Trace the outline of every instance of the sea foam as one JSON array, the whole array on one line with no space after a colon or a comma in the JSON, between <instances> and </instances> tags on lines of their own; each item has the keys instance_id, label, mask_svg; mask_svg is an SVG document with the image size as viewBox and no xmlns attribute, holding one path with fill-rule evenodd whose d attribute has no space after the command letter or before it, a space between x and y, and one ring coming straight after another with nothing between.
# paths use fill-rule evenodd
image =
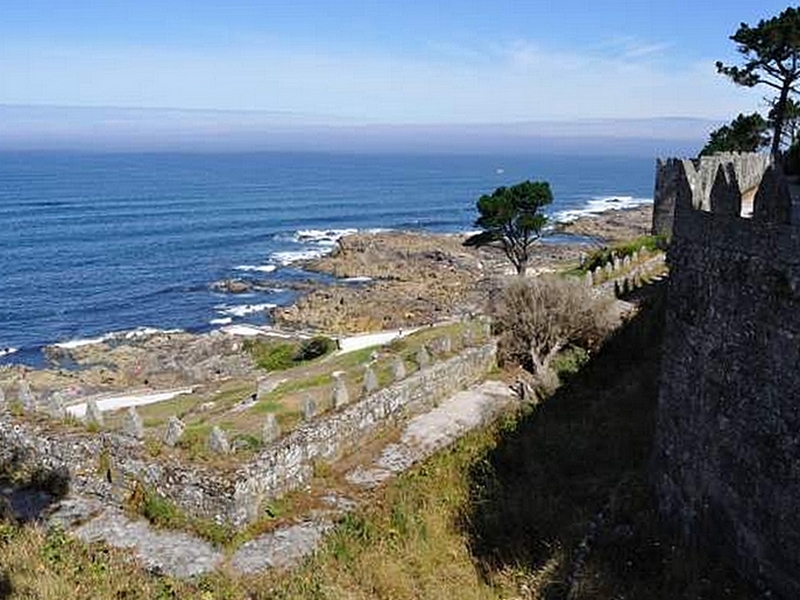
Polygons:
<instances>
[{"instance_id":1,"label":"sea foam","mask_svg":"<svg viewBox=\"0 0 800 600\"><path fill-rule=\"evenodd\" d=\"M629 196L609 196L607 197L595 198L589 201L584 208L577 209L573 209L556 212L551 217L552 221L560 223L569 223L586 216L595 216L611 210L624 210L648 204L652 204L653 200L650 198L640 198Z\"/></svg>"},{"instance_id":2,"label":"sea foam","mask_svg":"<svg viewBox=\"0 0 800 600\"><path fill-rule=\"evenodd\" d=\"M170 334L183 333L183 329L162 329L150 327L140 327L133 330L111 332L92 338L79 338L53 344L54 347L65 349L73 349L85 346L103 343L113 340L131 340L140 339L161 334Z\"/></svg>"},{"instance_id":3,"label":"sea foam","mask_svg":"<svg viewBox=\"0 0 800 600\"><path fill-rule=\"evenodd\" d=\"M247 272L258 272L267 273L274 272L277 268L277 266L273 264L268 264L266 265L240 265L235 267L235 270Z\"/></svg>"},{"instance_id":4,"label":"sea foam","mask_svg":"<svg viewBox=\"0 0 800 600\"><path fill-rule=\"evenodd\" d=\"M262 304L230 305L218 305L214 307L217 312L222 315L226 315L230 317L244 317L250 314L267 311L268 310L276 307L277 305L273 303L260 303Z\"/></svg>"}]
</instances>

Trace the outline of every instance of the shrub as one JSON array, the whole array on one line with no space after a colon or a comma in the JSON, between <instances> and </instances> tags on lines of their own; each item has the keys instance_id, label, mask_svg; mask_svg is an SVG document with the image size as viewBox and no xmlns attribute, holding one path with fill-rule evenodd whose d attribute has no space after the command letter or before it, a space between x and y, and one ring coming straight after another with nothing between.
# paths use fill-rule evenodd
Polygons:
<instances>
[{"instance_id":1,"label":"shrub","mask_svg":"<svg viewBox=\"0 0 800 600\"><path fill-rule=\"evenodd\" d=\"M543 377L552 374L553 361L560 351L570 345L593 350L613 327L612 299L595 293L576 279L548 276L530 280L518 278L501 291L490 308L494 321L494 328L499 337L498 357L501 363L518 364L531 372Z\"/></svg>"},{"instance_id":2,"label":"shrub","mask_svg":"<svg viewBox=\"0 0 800 600\"><path fill-rule=\"evenodd\" d=\"M295 361L299 362L312 360L330 353L335 347L335 342L330 338L323 336L316 336L308 340L304 340L300 345L294 357Z\"/></svg>"},{"instance_id":3,"label":"shrub","mask_svg":"<svg viewBox=\"0 0 800 600\"><path fill-rule=\"evenodd\" d=\"M284 342L267 342L259 340L250 341L245 345L245 349L249 352L258 366L263 369L270 371L284 370L290 368L294 365L294 358L297 348L295 344Z\"/></svg>"}]
</instances>

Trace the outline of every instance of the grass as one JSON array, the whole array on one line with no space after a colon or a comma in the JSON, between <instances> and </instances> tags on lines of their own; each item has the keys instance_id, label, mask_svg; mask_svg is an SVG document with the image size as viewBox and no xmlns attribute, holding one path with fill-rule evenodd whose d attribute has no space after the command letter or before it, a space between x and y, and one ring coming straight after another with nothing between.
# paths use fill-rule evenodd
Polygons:
<instances>
[{"instance_id":1,"label":"grass","mask_svg":"<svg viewBox=\"0 0 800 600\"><path fill-rule=\"evenodd\" d=\"M643 249L653 252L665 250L666 244L666 239L662 236L655 236L650 235L638 237L632 240L600 249L590 254L577 271L579 273L586 273L603 266L612 261L614 257L621 259Z\"/></svg>"},{"instance_id":2,"label":"grass","mask_svg":"<svg viewBox=\"0 0 800 600\"><path fill-rule=\"evenodd\" d=\"M646 468L654 437L661 320L660 302L655 301L642 315L627 325L579 370L567 369L573 375L552 397L520 414L473 433L373 493L359 510L344 517L316 554L294 571L243 578L222 572L186 583L137 571L124 554L98 545L87 546L34 527L0 526L0 598L105 598L354 599L549 599L744 599L756 596L723 561L683 543L661 527ZM300 495L281 503L248 533L268 529L308 499ZM151 499L150 517L167 521L180 518L171 508ZM234 544L243 537L239 533L225 544ZM583 360L571 357L570 366Z\"/></svg>"}]
</instances>

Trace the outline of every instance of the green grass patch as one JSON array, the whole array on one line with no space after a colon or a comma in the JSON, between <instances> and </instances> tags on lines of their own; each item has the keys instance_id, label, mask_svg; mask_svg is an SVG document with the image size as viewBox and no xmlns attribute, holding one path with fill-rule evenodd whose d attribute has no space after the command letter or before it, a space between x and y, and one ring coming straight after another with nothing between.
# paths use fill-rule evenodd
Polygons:
<instances>
[{"instance_id":1,"label":"green grass patch","mask_svg":"<svg viewBox=\"0 0 800 600\"><path fill-rule=\"evenodd\" d=\"M636 252L645 249L651 252L662 251L666 248L666 238L663 236L642 236L630 241L603 248L592 253L576 271L582 273L590 272L599 267L603 267L615 257L622 259L627 256L631 256Z\"/></svg>"},{"instance_id":2,"label":"green grass patch","mask_svg":"<svg viewBox=\"0 0 800 600\"><path fill-rule=\"evenodd\" d=\"M245 340L244 349L250 353L257 366L268 371L282 371L327 355L335 349L335 342L330 338L323 336L318 336L299 342L288 342L257 339Z\"/></svg>"}]
</instances>

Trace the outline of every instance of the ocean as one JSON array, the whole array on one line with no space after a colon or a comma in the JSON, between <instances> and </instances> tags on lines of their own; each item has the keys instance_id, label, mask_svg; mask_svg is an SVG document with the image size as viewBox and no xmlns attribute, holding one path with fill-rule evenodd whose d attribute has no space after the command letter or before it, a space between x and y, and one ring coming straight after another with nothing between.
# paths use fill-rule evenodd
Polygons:
<instances>
[{"instance_id":1,"label":"ocean","mask_svg":"<svg viewBox=\"0 0 800 600\"><path fill-rule=\"evenodd\" d=\"M115 335L135 335L153 328L199 332L231 324L265 322L267 307L293 302L296 293L283 286L289 281L313 276L300 269L296 261L330 251L339 235L353 231L391 229L457 232L472 230L479 195L526 179L550 181L555 200L547 213L555 220L652 201L654 159L648 157L381 155L290 153L226 154L101 154L54 152L0 153L0 362L41 363L43 346L55 343L74 345ZM256 279L265 283L258 292L233 295L213 291L211 283L228 278Z\"/></svg>"}]
</instances>

